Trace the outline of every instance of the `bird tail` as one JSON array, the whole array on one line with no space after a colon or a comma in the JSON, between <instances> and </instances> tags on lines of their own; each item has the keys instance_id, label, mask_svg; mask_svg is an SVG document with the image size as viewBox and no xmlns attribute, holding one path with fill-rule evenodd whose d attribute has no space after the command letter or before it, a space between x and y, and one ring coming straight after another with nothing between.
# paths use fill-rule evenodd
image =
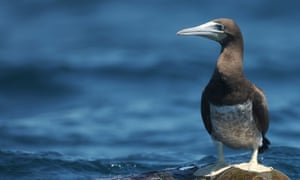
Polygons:
<instances>
[{"instance_id":1,"label":"bird tail","mask_svg":"<svg viewBox=\"0 0 300 180\"><path fill-rule=\"evenodd\" d=\"M271 144L269 140L264 136L263 137L263 144L260 148L259 146L259 153L262 153L269 148L270 143Z\"/></svg>"}]
</instances>

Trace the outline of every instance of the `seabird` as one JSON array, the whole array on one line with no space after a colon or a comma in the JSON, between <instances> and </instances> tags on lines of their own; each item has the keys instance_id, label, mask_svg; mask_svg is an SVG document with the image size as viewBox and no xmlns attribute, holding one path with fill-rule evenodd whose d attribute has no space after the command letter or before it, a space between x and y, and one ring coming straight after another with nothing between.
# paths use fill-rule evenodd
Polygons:
<instances>
[{"instance_id":1,"label":"seabird","mask_svg":"<svg viewBox=\"0 0 300 180\"><path fill-rule=\"evenodd\" d=\"M267 149L270 142L265 136L269 126L269 116L266 98L263 92L256 86L246 79L243 72L243 41L242 34L238 26L232 19L220 18L195 27L184 29L176 33L179 35L192 35L204 37L218 42L221 46L221 52L211 79L203 91L201 99L201 113L204 124L207 131L218 145L219 158L217 163L218 167L224 167L225 162L223 154L223 144L231 148L238 149L253 149L253 153L250 162L248 163L248 170L250 170L258 164L257 155Z\"/></svg>"}]
</instances>

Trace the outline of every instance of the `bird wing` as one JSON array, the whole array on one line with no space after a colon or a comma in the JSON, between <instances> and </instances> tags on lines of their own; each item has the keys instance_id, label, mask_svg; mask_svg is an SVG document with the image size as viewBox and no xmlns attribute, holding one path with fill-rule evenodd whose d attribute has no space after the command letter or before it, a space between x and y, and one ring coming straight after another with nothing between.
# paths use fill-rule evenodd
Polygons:
<instances>
[{"instance_id":1,"label":"bird wing","mask_svg":"<svg viewBox=\"0 0 300 180\"><path fill-rule=\"evenodd\" d=\"M258 87L254 86L255 94L254 92L253 105L253 113L254 119L258 128L262 133L264 136L267 131L269 127L269 114L268 110L267 103L265 96L262 91Z\"/></svg>"},{"instance_id":2,"label":"bird wing","mask_svg":"<svg viewBox=\"0 0 300 180\"><path fill-rule=\"evenodd\" d=\"M204 123L205 127L209 134L211 134L212 130L211 120L210 113L210 106L208 101L205 95L206 91L205 90L202 94L201 101L201 113L202 119Z\"/></svg>"}]
</instances>

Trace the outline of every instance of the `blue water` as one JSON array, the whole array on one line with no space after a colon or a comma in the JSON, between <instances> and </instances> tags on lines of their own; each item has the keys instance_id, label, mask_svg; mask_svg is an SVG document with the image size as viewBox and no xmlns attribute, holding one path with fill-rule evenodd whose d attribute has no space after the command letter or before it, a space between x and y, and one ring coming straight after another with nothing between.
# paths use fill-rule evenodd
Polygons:
<instances>
[{"instance_id":1,"label":"blue water","mask_svg":"<svg viewBox=\"0 0 300 180\"><path fill-rule=\"evenodd\" d=\"M200 98L201 92L211 76L220 48L217 43L201 38L176 36L176 32L180 29L197 25L218 17L229 17L235 19L242 29L245 43L245 53L244 68L248 78L263 89L267 96L271 117L271 124L267 135L272 143L270 150L260 156L260 160L264 165L272 166L288 175L292 179L300 179L300 123L300 80L300 45L299 2L267 1L236 2L231 0L222 5L216 1L140 1L136 0L122 1L34 1L0 1L0 175L0 179L91 179L129 175L191 164L201 165L216 161L216 149L204 129L200 115ZM240 162L249 160L251 152L225 149L228 162Z\"/></svg>"}]
</instances>

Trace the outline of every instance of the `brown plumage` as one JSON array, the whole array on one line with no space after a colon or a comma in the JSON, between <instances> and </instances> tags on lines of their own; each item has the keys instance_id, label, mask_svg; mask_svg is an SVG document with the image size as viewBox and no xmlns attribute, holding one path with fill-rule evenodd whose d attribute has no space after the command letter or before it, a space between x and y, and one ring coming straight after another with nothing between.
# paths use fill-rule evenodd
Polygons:
<instances>
[{"instance_id":1,"label":"brown plumage","mask_svg":"<svg viewBox=\"0 0 300 180\"><path fill-rule=\"evenodd\" d=\"M270 143L268 139L265 136L269 126L269 114L266 99L264 93L257 87L245 78L243 71L243 41L242 34L238 26L233 20L224 18L220 19L216 19L202 25L182 30L177 33L180 35L193 35L205 37L219 42L221 46L221 52L217 62L216 67L209 82L202 93L201 102L201 114L206 129L211 136L217 141L219 141L232 148L245 148L243 149L253 148L255 152L251 160L255 163L257 162L257 149L261 152L267 148ZM219 125L224 123L224 127L228 127L232 128L232 135L228 130ZM235 126L230 124L231 120L235 124L240 121L244 121L239 125ZM245 145L244 141L249 137L254 138ZM244 110L251 113L249 114L241 116ZM244 130L243 124L245 122L249 124ZM240 131L242 132L240 141L238 136ZM210 114L213 112L218 113L217 116L215 114ZM243 109L245 106L249 109ZM239 116L242 118L239 121ZM248 134L251 132L251 136Z\"/></svg>"},{"instance_id":2,"label":"brown plumage","mask_svg":"<svg viewBox=\"0 0 300 180\"><path fill-rule=\"evenodd\" d=\"M257 127L263 136L263 146L259 147L261 152L268 147L269 141L265 137L265 133L267 132L269 125L269 114L266 99L262 91L257 87L246 79L243 73L243 40L241 32L235 22L229 19L218 19L213 22L221 23L224 27L224 32L229 35L220 42L222 49L213 76L203 92L201 102L201 115L207 131L211 134L211 124L209 102L215 105L230 105L241 104L251 98L253 105L253 109L252 109L255 122Z\"/></svg>"}]
</instances>

